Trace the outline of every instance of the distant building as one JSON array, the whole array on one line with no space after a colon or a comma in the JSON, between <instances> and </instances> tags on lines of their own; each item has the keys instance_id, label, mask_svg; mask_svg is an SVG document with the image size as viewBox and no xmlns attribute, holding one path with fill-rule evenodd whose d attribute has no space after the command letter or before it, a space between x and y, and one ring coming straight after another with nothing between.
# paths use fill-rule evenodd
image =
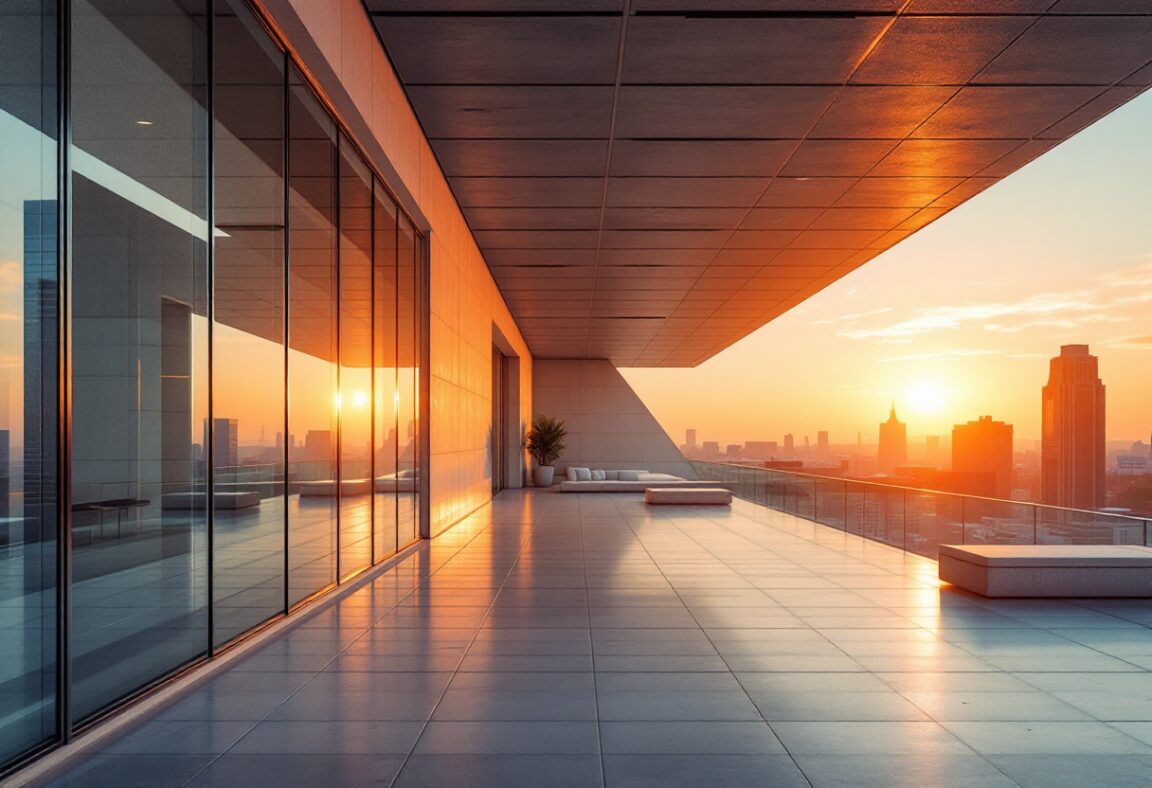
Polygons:
<instances>
[{"instance_id":1,"label":"distant building","mask_svg":"<svg viewBox=\"0 0 1152 788\"><path fill-rule=\"evenodd\" d=\"M939 467L942 454L941 440L940 436L933 435L925 437L925 455L924 460L927 465Z\"/></svg>"},{"instance_id":2,"label":"distant building","mask_svg":"<svg viewBox=\"0 0 1152 788\"><path fill-rule=\"evenodd\" d=\"M1117 473L1121 475L1142 475L1152 473L1152 462L1148 456L1144 454L1130 454L1116 456L1117 464Z\"/></svg>"},{"instance_id":3,"label":"distant building","mask_svg":"<svg viewBox=\"0 0 1152 788\"><path fill-rule=\"evenodd\" d=\"M819 431L817 435L817 456L821 458L827 457L829 453L829 435L828 431Z\"/></svg>"},{"instance_id":4,"label":"distant building","mask_svg":"<svg viewBox=\"0 0 1152 788\"><path fill-rule=\"evenodd\" d=\"M947 471L928 466L899 466L892 475L892 483L899 485L939 491L984 497L1000 497L995 494L995 474L991 472L969 472Z\"/></svg>"},{"instance_id":5,"label":"distant building","mask_svg":"<svg viewBox=\"0 0 1152 788\"><path fill-rule=\"evenodd\" d=\"M794 454L794 438L793 434L789 433L784 436L784 452L786 457L792 457Z\"/></svg>"},{"instance_id":6,"label":"distant building","mask_svg":"<svg viewBox=\"0 0 1152 788\"><path fill-rule=\"evenodd\" d=\"M738 458L743 456L743 444L728 444L725 449L725 455L730 458Z\"/></svg>"},{"instance_id":7,"label":"distant building","mask_svg":"<svg viewBox=\"0 0 1152 788\"><path fill-rule=\"evenodd\" d=\"M216 418L213 421L213 442L212 446L213 464L214 468L235 467L239 466L238 419Z\"/></svg>"},{"instance_id":8,"label":"distant building","mask_svg":"<svg viewBox=\"0 0 1152 788\"><path fill-rule=\"evenodd\" d=\"M746 457L754 459L769 459L775 457L779 452L779 444L775 441L746 441L744 448L744 453Z\"/></svg>"},{"instance_id":9,"label":"distant building","mask_svg":"<svg viewBox=\"0 0 1152 788\"><path fill-rule=\"evenodd\" d=\"M1013 491L1013 426L1000 421L993 421L991 416L981 416L978 420L954 426L952 432L952 472L959 474L973 474L990 473L993 478L991 489L987 494L994 498L1010 499Z\"/></svg>"},{"instance_id":10,"label":"distant building","mask_svg":"<svg viewBox=\"0 0 1152 788\"><path fill-rule=\"evenodd\" d=\"M304 441L303 456L306 461L328 461L332 458L333 448L331 431L326 430L307 430Z\"/></svg>"},{"instance_id":11,"label":"distant building","mask_svg":"<svg viewBox=\"0 0 1152 788\"><path fill-rule=\"evenodd\" d=\"M1090 354L1088 345L1064 345L1059 356L1051 359L1049 380L1042 390L1041 492L1043 503L1082 509L1097 509L1105 504L1105 388L1098 374L1098 358Z\"/></svg>"},{"instance_id":12,"label":"distant building","mask_svg":"<svg viewBox=\"0 0 1152 788\"><path fill-rule=\"evenodd\" d=\"M720 452L719 443L716 441L704 441L701 446L701 454L704 459L716 459L720 457Z\"/></svg>"},{"instance_id":13,"label":"distant building","mask_svg":"<svg viewBox=\"0 0 1152 788\"><path fill-rule=\"evenodd\" d=\"M897 419L894 403L893 402L888 421L880 424L879 431L879 441L877 457L877 468L881 473L894 474L897 467L907 465L907 438L906 425Z\"/></svg>"},{"instance_id":14,"label":"distant building","mask_svg":"<svg viewBox=\"0 0 1152 788\"><path fill-rule=\"evenodd\" d=\"M6 429L0 429L0 518L9 518L11 513L10 504L10 489L11 477L10 466L10 431ZM0 547L6 547L8 542L8 529L4 528L0 533Z\"/></svg>"},{"instance_id":15,"label":"distant building","mask_svg":"<svg viewBox=\"0 0 1152 788\"><path fill-rule=\"evenodd\" d=\"M696 429L686 429L686 440L685 444L688 451L694 451L697 446L697 433Z\"/></svg>"}]
</instances>

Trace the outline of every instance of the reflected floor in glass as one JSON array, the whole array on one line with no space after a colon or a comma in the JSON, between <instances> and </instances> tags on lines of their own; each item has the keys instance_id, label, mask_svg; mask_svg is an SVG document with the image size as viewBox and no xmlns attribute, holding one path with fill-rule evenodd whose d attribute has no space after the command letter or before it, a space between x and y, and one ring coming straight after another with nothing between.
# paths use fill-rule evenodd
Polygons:
<instances>
[{"instance_id":1,"label":"reflected floor in glass","mask_svg":"<svg viewBox=\"0 0 1152 788\"><path fill-rule=\"evenodd\" d=\"M1145 785L1152 769L1152 600L989 600L938 586L936 562L741 500L728 508L646 507L638 495L509 492L350 593L308 615L227 671L199 685L42 785L71 785L722 786L927 785Z\"/></svg>"}]
</instances>

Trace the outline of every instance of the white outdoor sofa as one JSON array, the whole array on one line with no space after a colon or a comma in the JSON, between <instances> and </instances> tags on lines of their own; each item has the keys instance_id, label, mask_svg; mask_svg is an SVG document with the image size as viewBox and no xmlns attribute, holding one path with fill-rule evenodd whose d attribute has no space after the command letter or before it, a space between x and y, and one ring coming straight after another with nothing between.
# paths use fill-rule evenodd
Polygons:
<instances>
[{"instance_id":1,"label":"white outdoor sofa","mask_svg":"<svg viewBox=\"0 0 1152 788\"><path fill-rule=\"evenodd\" d=\"M718 486L719 482L687 480L674 475L662 473L653 473L646 470L603 470L570 466L567 470L567 478L559 484L560 492L642 492L650 488L710 488Z\"/></svg>"}]
</instances>

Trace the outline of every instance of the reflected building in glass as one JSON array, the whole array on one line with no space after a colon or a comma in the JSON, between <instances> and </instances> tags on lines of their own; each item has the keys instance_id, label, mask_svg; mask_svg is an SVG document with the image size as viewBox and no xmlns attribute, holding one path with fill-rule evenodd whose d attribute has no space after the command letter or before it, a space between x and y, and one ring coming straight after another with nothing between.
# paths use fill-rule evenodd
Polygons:
<instances>
[{"instance_id":1,"label":"reflected building in glass","mask_svg":"<svg viewBox=\"0 0 1152 788\"><path fill-rule=\"evenodd\" d=\"M424 239L369 159L261 16L243 0L205 2L74 0L63 19L54 2L35 0L0 9L0 314L0 545L0 768L68 738L75 730L403 549L423 534L419 408L426 335ZM65 29L70 37L67 53L56 48ZM283 436L305 436L302 451Z\"/></svg>"}]
</instances>

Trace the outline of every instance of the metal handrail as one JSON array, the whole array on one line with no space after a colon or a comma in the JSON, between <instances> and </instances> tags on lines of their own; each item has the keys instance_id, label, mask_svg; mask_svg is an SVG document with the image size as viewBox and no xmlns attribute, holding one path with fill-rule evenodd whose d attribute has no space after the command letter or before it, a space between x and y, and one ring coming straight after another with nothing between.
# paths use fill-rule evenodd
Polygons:
<instances>
[{"instance_id":1,"label":"metal handrail","mask_svg":"<svg viewBox=\"0 0 1152 788\"><path fill-rule=\"evenodd\" d=\"M902 510L899 547L909 551L909 519L912 495L918 500L928 499L960 509L960 521L949 521L949 527L960 527L959 538L962 543L967 542L969 526L986 526L987 514L969 524L968 512L985 508L1010 507L1015 513L1022 510L1031 513L1026 522L1015 523L1016 516L1008 517L1003 527L1025 526L1032 544L1041 544L1043 523L1050 538L1056 529L1084 525L1098 526L1102 534L1108 527L1112 541L1120 537L1122 543L1131 543L1117 535L1117 529L1137 528L1143 533L1142 544L1147 545L1152 534L1152 517L1146 517L979 496L834 476L703 460L690 460L697 470L709 476L720 476L719 483L732 486L732 492L739 497L746 497L740 485L753 482L752 502L799 516L830 527L852 532L849 502L851 495L862 496L866 505L869 495L885 500L899 496ZM826 499L820 489L821 483L841 487L831 495L844 494L843 527L821 515L819 502ZM756 499L760 479L766 482L776 480L783 489L773 492L765 485L762 499ZM805 493L812 499L810 516L800 504L801 491L811 481L811 490ZM894 544L887 537L866 533L862 524L859 535L888 544ZM918 539L917 546L929 547L924 541L932 536L917 529ZM883 523L887 535L889 505L885 504ZM1097 522L1080 524L1074 520L1090 518ZM935 544L944 543L945 534L939 533ZM748 474L751 478L742 480L737 474ZM1089 543L1097 543L1095 535ZM1057 542L1067 537L1062 534ZM1023 538L1018 532L1014 538Z\"/></svg>"},{"instance_id":2,"label":"metal handrail","mask_svg":"<svg viewBox=\"0 0 1152 788\"><path fill-rule=\"evenodd\" d=\"M1146 523L1150 518L1133 515L1065 507L1035 502L1004 499L925 488L913 487L844 477L819 474L806 474L788 470L693 459L689 460L689 464L701 464L742 469L780 475L813 479L835 480L858 485L883 488L887 490L896 489L919 493L926 493L963 499L977 500L1065 512L1073 512L1098 516L1102 515L1117 518L1124 518Z\"/></svg>"}]
</instances>

